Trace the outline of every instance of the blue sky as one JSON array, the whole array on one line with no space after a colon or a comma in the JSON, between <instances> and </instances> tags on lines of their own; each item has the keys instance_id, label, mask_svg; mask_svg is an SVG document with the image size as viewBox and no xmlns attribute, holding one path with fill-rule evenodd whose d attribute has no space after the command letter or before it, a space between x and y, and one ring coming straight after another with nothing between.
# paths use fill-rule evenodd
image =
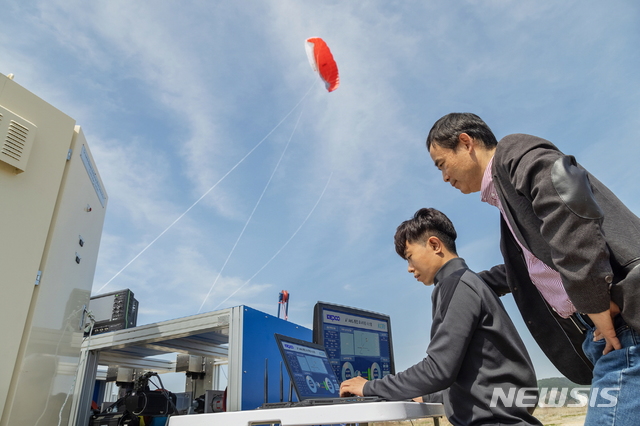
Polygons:
<instances>
[{"instance_id":1,"label":"blue sky","mask_svg":"<svg viewBox=\"0 0 640 426\"><path fill-rule=\"evenodd\" d=\"M15 81L74 118L84 131L110 198L93 289L104 293L130 287L140 303L139 325L242 304L276 315L279 291L291 292L290 320L310 327L313 306L318 300L342 303L391 315L397 368L404 369L424 357L429 338L431 291L415 281L393 249L395 227L421 207L435 207L449 215L457 229L459 254L477 271L500 263L497 209L480 203L478 194L464 196L442 182L423 144L433 122L450 111L479 113L499 138L511 133L529 133L549 139L588 168L636 212L640 212L638 159L640 7L634 0L606 3L595 1L328 1L158 2L51 0L5 0L0 35L0 73L15 73ZM341 86L328 94L308 64L304 48L306 37L324 37L338 62ZM509 295L502 299L526 342L540 378L559 375L530 338ZM205 193L201 201L175 222Z\"/></svg>"}]
</instances>

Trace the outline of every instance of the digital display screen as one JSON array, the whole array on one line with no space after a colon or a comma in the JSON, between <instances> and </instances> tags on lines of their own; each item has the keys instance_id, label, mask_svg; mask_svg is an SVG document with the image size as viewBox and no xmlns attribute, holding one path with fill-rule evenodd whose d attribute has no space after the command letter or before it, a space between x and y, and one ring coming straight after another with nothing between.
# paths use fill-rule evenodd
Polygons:
<instances>
[{"instance_id":1,"label":"digital display screen","mask_svg":"<svg viewBox=\"0 0 640 426\"><path fill-rule=\"evenodd\" d=\"M324 351L284 340L281 346L288 363L291 378L295 381L299 399L330 397L336 398L339 397L339 384L333 372L327 355Z\"/></svg>"},{"instance_id":2,"label":"digital display screen","mask_svg":"<svg viewBox=\"0 0 640 426\"><path fill-rule=\"evenodd\" d=\"M96 321L111 321L112 319L116 297L116 295L106 295L103 297L98 297L94 299L90 300L89 308L92 312Z\"/></svg>"},{"instance_id":3,"label":"digital display screen","mask_svg":"<svg viewBox=\"0 0 640 426\"><path fill-rule=\"evenodd\" d=\"M331 366L339 380L343 381L356 376L361 376L368 380L381 378L394 372L390 325L389 318L384 315L348 307L318 303L314 312L314 341L325 346Z\"/></svg>"}]
</instances>

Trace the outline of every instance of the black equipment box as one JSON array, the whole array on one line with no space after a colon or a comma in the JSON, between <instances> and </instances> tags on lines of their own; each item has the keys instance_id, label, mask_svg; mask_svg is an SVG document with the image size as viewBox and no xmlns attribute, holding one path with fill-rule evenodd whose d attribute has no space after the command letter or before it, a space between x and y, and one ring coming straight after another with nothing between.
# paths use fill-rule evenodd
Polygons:
<instances>
[{"instance_id":1,"label":"black equipment box","mask_svg":"<svg viewBox=\"0 0 640 426\"><path fill-rule=\"evenodd\" d=\"M128 413L118 412L120 413L104 413L92 415L88 426L139 426L140 422L139 418Z\"/></svg>"},{"instance_id":2,"label":"black equipment box","mask_svg":"<svg viewBox=\"0 0 640 426\"><path fill-rule=\"evenodd\" d=\"M133 291L126 289L119 291L113 292L95 296L90 298L89 310L91 311L96 321L93 328L92 334L97 334L135 327L137 322L138 302L134 297Z\"/></svg>"},{"instance_id":3,"label":"black equipment box","mask_svg":"<svg viewBox=\"0 0 640 426\"><path fill-rule=\"evenodd\" d=\"M133 395L127 396L125 399L125 404L127 411L137 416L164 416L175 413L174 408L177 400L174 394L169 392L165 393L160 391L140 391Z\"/></svg>"}]
</instances>

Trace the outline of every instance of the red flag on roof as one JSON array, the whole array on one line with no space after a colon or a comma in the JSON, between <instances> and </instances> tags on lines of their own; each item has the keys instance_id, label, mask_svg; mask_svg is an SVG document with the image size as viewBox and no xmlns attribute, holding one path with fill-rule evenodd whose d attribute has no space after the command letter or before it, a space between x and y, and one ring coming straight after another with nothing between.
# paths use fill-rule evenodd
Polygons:
<instances>
[{"instance_id":1,"label":"red flag on roof","mask_svg":"<svg viewBox=\"0 0 640 426\"><path fill-rule=\"evenodd\" d=\"M306 40L305 47L309 61L314 71L318 72L318 73L324 82L327 89L330 92L334 91L339 85L339 78L337 65L330 50L322 38L313 37Z\"/></svg>"}]
</instances>

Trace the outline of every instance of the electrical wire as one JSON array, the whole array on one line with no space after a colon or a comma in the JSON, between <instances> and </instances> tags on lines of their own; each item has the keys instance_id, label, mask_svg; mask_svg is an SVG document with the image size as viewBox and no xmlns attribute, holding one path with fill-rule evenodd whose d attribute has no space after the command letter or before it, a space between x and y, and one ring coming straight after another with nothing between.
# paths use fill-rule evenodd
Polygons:
<instances>
[{"instance_id":1,"label":"electrical wire","mask_svg":"<svg viewBox=\"0 0 640 426\"><path fill-rule=\"evenodd\" d=\"M146 408L148 403L148 396L145 394L147 393L142 392L143 397L144 395L145 400L143 408L137 412L133 411L130 412L135 416L138 416L142 414ZM136 395L137 397L137 394Z\"/></svg>"},{"instance_id":2,"label":"electrical wire","mask_svg":"<svg viewBox=\"0 0 640 426\"><path fill-rule=\"evenodd\" d=\"M70 395L74 390L80 368L86 361L89 354L89 350L87 349L84 354L84 356L80 359L76 368L75 375L71 386L60 409L58 416L58 426L61 426L62 420L62 413ZM86 311L90 322L90 326L89 330L88 337L83 338L83 344L86 339L87 341L87 348L89 348L93 330L96 321L91 311Z\"/></svg>"},{"instance_id":3,"label":"electrical wire","mask_svg":"<svg viewBox=\"0 0 640 426\"><path fill-rule=\"evenodd\" d=\"M149 372L148 382L154 385L162 394L167 400L170 405L171 405L173 413L167 413L167 417L171 417L171 414L177 414L178 410L171 397L171 393L165 389L159 374L154 372ZM152 375L153 376L157 377L160 384L159 386L151 380ZM147 397L145 393L145 406L142 411L133 414L137 415L142 413L147 404L146 400Z\"/></svg>"},{"instance_id":4,"label":"electrical wire","mask_svg":"<svg viewBox=\"0 0 640 426\"><path fill-rule=\"evenodd\" d=\"M173 409L173 413L177 414L178 410L173 401L171 397L171 396L170 392L165 389L161 379L159 375L157 373L156 375L160 383L161 389L161 391L165 396L172 407ZM172 416L168 413L168 417Z\"/></svg>"},{"instance_id":5,"label":"electrical wire","mask_svg":"<svg viewBox=\"0 0 640 426\"><path fill-rule=\"evenodd\" d=\"M83 307L75 310L68 316L64 322L65 326L59 339L57 343L56 349L54 353L54 358L57 358L59 350L60 344L68 330L69 326L68 321L74 316L81 311L85 309L84 305ZM34 425L37 426L42 419L45 414L48 407L50 398L48 397L46 401L45 405L41 414ZM49 395L51 394L51 390L53 386L53 380L51 380L49 388Z\"/></svg>"},{"instance_id":6,"label":"electrical wire","mask_svg":"<svg viewBox=\"0 0 640 426\"><path fill-rule=\"evenodd\" d=\"M221 370L224 375L226 380L228 381L228 376L226 371L222 368L220 368L220 372ZM227 367L228 369L228 365L227 363Z\"/></svg>"}]
</instances>

